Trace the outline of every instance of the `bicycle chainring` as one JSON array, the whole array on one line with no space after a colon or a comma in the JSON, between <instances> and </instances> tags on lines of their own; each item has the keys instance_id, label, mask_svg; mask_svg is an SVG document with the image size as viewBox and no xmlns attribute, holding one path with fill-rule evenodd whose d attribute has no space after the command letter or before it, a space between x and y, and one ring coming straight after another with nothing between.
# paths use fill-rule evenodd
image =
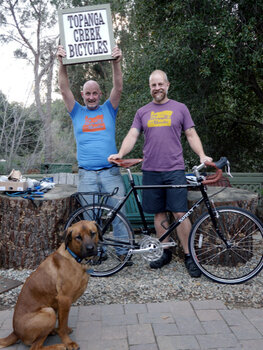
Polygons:
<instances>
[{"instance_id":1,"label":"bicycle chainring","mask_svg":"<svg viewBox=\"0 0 263 350\"><path fill-rule=\"evenodd\" d=\"M159 259L163 254L163 248L160 241L156 238L150 237L144 237L140 243L140 249L150 249L142 254L144 259L148 261L154 261Z\"/></svg>"}]
</instances>

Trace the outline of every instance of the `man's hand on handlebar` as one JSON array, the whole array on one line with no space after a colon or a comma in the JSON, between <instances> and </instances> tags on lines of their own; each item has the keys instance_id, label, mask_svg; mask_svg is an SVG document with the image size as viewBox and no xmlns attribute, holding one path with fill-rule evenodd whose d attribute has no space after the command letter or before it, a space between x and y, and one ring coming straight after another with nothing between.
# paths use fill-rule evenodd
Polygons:
<instances>
[{"instance_id":1,"label":"man's hand on handlebar","mask_svg":"<svg viewBox=\"0 0 263 350\"><path fill-rule=\"evenodd\" d=\"M201 156L200 157L200 163L211 162L214 160L212 158L205 155Z\"/></svg>"}]
</instances>

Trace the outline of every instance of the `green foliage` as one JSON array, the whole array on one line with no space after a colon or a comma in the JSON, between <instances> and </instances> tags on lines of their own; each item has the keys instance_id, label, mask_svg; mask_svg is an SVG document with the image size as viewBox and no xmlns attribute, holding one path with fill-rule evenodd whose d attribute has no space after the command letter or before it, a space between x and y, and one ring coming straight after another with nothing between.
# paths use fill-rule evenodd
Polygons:
<instances>
[{"instance_id":1,"label":"green foliage","mask_svg":"<svg viewBox=\"0 0 263 350\"><path fill-rule=\"evenodd\" d=\"M76 147L72 124L71 119L66 109L62 100L55 100L52 105L52 125L51 125L53 144L53 158L55 163L59 163L61 162L65 163L69 163L76 164Z\"/></svg>"},{"instance_id":2,"label":"green foliage","mask_svg":"<svg viewBox=\"0 0 263 350\"><path fill-rule=\"evenodd\" d=\"M262 162L262 142L263 114L262 110L263 96L263 50L262 46L263 32L262 27L263 5L261 1L252 2L246 0L238 1L208 0L200 2L192 0L185 1L173 0L168 2L157 0L142 1L134 0L129 19L128 46L125 45L125 57L127 57L126 86L121 107L125 103L124 119L129 120L137 108L150 100L148 85L148 77L152 70L157 68L166 71L170 81L169 97L181 101L187 105L196 124L197 130L203 142L206 153L216 159L223 155L228 156L232 162L234 171L243 171L260 170ZM186 161L194 159L192 151L185 147L185 153Z\"/></svg>"},{"instance_id":3,"label":"green foliage","mask_svg":"<svg viewBox=\"0 0 263 350\"><path fill-rule=\"evenodd\" d=\"M148 82L150 73L155 69L161 69L166 72L170 81L169 97L184 103L188 106L203 144L206 153L216 160L223 155L230 159L233 171L262 171L263 90L263 4L262 0L226 0L205 0L201 1L191 0L110 0L115 39L123 52L123 65L124 88L118 114L116 135L118 148L129 129L137 109L151 100ZM112 75L110 62L99 62L92 64L84 64L67 67L72 90L76 99L82 104L81 89L87 79L93 79L98 81L104 94L102 102L109 96L112 85ZM52 106L52 133L55 138L53 150L55 159L64 158L74 159L75 148L71 122L61 101L55 101ZM53 0L49 3L57 8L86 6L106 3L102 0ZM184 136L182 136L186 164L188 169L199 160L189 146ZM143 137L141 137L129 157L142 157ZM48 41L43 42L41 62L44 66L49 48ZM46 26L51 26L57 18L54 14L46 17ZM21 21L27 26L32 23L26 21L26 12L21 13ZM1 11L0 22L4 26L6 22L5 11ZM40 4L39 0L34 0L32 4ZM23 57L24 51L19 51L19 55ZM30 6L25 9L31 13Z\"/></svg>"}]
</instances>

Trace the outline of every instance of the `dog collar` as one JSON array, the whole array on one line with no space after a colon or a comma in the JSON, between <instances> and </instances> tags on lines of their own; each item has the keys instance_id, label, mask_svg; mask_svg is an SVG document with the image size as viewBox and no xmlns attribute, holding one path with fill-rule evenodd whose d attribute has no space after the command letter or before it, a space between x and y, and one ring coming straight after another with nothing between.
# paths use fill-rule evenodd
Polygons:
<instances>
[{"instance_id":1,"label":"dog collar","mask_svg":"<svg viewBox=\"0 0 263 350\"><path fill-rule=\"evenodd\" d=\"M68 252L69 252L74 259L79 263L81 263L82 259L82 258L79 257L67 247Z\"/></svg>"}]
</instances>

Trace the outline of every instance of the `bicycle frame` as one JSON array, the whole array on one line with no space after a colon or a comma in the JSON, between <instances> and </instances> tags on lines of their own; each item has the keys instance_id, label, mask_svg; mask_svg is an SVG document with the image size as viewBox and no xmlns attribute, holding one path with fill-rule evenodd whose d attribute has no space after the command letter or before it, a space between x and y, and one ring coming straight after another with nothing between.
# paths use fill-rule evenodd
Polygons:
<instances>
[{"instance_id":1,"label":"bicycle frame","mask_svg":"<svg viewBox=\"0 0 263 350\"><path fill-rule=\"evenodd\" d=\"M195 184L177 185L135 185L131 171L128 167L127 169L129 180L131 187L126 195L122 201L118 205L113 208L111 215L106 222L101 232L104 233L109 224L115 219L116 215L121 209L124 205L133 192L135 199L140 215L143 226L142 234L150 235L148 226L145 217L139 196L137 190L144 190L160 188L183 188L198 187L202 195L202 196L182 217L178 220L172 223L166 230L166 231L159 239L160 242L164 241L168 237L172 231L180 225L185 219L189 217L200 204L204 202L206 206L211 217L212 221L217 233L227 246L229 245L226 240L222 235L218 227L216 219L216 215L213 211L213 209L208 196L206 190L205 186L200 182ZM115 242L118 246L118 240L109 240ZM123 242L119 242L122 246L127 244Z\"/></svg>"}]
</instances>

